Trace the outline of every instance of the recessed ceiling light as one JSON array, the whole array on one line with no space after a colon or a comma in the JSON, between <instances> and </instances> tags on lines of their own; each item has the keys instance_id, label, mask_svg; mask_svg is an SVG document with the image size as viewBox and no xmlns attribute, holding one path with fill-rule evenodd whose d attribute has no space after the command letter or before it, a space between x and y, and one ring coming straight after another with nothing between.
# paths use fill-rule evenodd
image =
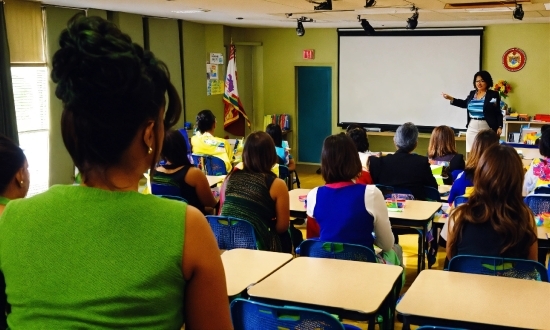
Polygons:
<instances>
[{"instance_id":1,"label":"recessed ceiling light","mask_svg":"<svg viewBox=\"0 0 550 330\"><path fill-rule=\"evenodd\" d=\"M197 13L208 12L211 10L203 9L197 9L193 10L174 10L170 11L173 13L182 14L190 14Z\"/></svg>"},{"instance_id":2,"label":"recessed ceiling light","mask_svg":"<svg viewBox=\"0 0 550 330\"><path fill-rule=\"evenodd\" d=\"M544 3L545 8L546 10L550 10L550 3Z\"/></svg>"}]
</instances>

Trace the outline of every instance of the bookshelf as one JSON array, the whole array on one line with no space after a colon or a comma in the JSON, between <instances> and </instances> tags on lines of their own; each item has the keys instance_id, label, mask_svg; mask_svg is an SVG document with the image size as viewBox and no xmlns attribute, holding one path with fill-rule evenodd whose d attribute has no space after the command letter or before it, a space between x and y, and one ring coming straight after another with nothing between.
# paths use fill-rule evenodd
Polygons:
<instances>
[{"instance_id":1,"label":"bookshelf","mask_svg":"<svg viewBox=\"0 0 550 330\"><path fill-rule=\"evenodd\" d=\"M529 128L539 128L543 126L544 125L550 125L550 123L549 122L537 121L504 121L503 124L503 136L506 141L508 141L508 134L511 133L520 133L522 127L526 126Z\"/></svg>"}]
</instances>

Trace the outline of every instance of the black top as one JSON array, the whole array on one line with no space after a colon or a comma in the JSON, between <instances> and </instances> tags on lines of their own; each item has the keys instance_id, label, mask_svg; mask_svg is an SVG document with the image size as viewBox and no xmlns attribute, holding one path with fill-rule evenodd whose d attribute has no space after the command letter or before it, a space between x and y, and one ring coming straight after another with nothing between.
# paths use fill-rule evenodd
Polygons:
<instances>
[{"instance_id":1,"label":"black top","mask_svg":"<svg viewBox=\"0 0 550 330\"><path fill-rule=\"evenodd\" d=\"M499 127L503 128L503 117L502 113L500 109L500 103L501 99L500 95L497 91L491 90L487 90L486 92L483 110L485 120L491 129L492 129L496 132ZM469 94L465 100L455 98L450 104L462 108L467 108L468 103L473 99L476 92L474 89ZM468 111L466 111L467 115L467 123L466 128L470 124L471 118ZM496 102L491 102L494 98Z\"/></svg>"},{"instance_id":2,"label":"black top","mask_svg":"<svg viewBox=\"0 0 550 330\"><path fill-rule=\"evenodd\" d=\"M479 224L465 223L462 231L461 240L456 244L457 248L457 255L473 255L499 257L509 258L526 259L528 258L528 249L525 251L519 251L520 248L528 245L528 235L523 236L524 241L502 254L500 252L502 245L502 239L489 222Z\"/></svg>"},{"instance_id":3,"label":"black top","mask_svg":"<svg viewBox=\"0 0 550 330\"><path fill-rule=\"evenodd\" d=\"M433 187L437 189L437 183L431 171L430 165L427 157L398 150L394 154L381 157L370 156L369 161L369 170L374 183L384 185L409 189L416 199L421 200L426 200L426 194L423 186Z\"/></svg>"},{"instance_id":4,"label":"black top","mask_svg":"<svg viewBox=\"0 0 550 330\"><path fill-rule=\"evenodd\" d=\"M152 181L160 183L168 183L179 186L181 192L181 196L187 200L188 204L195 207L204 213L205 209L204 205L202 204L194 187L191 186L185 182L185 178L189 170L194 165L185 165L179 170L173 173L169 174L156 171ZM162 166L167 169L171 169L174 167L166 164Z\"/></svg>"}]
</instances>

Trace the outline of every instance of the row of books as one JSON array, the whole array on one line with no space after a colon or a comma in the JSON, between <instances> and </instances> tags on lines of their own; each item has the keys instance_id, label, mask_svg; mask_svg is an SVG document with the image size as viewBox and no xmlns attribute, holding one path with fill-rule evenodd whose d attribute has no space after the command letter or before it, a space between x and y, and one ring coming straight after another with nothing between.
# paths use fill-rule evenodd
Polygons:
<instances>
[{"instance_id":1,"label":"row of books","mask_svg":"<svg viewBox=\"0 0 550 330\"><path fill-rule=\"evenodd\" d=\"M264 129L267 125L272 124L278 124L281 128L283 131L288 130L290 130L291 126L290 125L290 115L286 114L274 114L272 115L268 115L264 116Z\"/></svg>"}]
</instances>

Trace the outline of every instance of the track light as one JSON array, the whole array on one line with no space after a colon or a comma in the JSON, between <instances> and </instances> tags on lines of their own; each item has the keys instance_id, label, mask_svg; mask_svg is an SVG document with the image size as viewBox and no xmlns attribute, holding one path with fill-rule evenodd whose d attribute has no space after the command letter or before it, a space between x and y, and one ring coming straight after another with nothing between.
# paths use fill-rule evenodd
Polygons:
<instances>
[{"instance_id":1,"label":"track light","mask_svg":"<svg viewBox=\"0 0 550 330\"><path fill-rule=\"evenodd\" d=\"M332 0L327 0L324 2L318 2L312 1L313 3L318 4L318 6L314 6L314 10L332 10Z\"/></svg>"},{"instance_id":2,"label":"track light","mask_svg":"<svg viewBox=\"0 0 550 330\"><path fill-rule=\"evenodd\" d=\"M418 8L416 8L413 4L413 8L412 6L411 11L415 11L415 12L411 17L407 19L407 24L406 29L414 30L417 27L418 23L418 19L419 15L418 12Z\"/></svg>"},{"instance_id":3,"label":"track light","mask_svg":"<svg viewBox=\"0 0 550 330\"><path fill-rule=\"evenodd\" d=\"M522 20L524 16L524 12L522 8L522 4L517 4L516 2L516 7L513 12L513 17L518 20Z\"/></svg>"},{"instance_id":4,"label":"track light","mask_svg":"<svg viewBox=\"0 0 550 330\"><path fill-rule=\"evenodd\" d=\"M372 7L376 4L376 1L374 0L366 0L365 8Z\"/></svg>"},{"instance_id":5,"label":"track light","mask_svg":"<svg viewBox=\"0 0 550 330\"><path fill-rule=\"evenodd\" d=\"M299 37L302 37L305 33L305 29L302 22L313 22L313 19L302 16L303 17L298 18L297 21L297 25L296 32Z\"/></svg>"},{"instance_id":6,"label":"track light","mask_svg":"<svg viewBox=\"0 0 550 330\"><path fill-rule=\"evenodd\" d=\"M368 19L361 19L361 16L359 15L358 14L357 18L367 35L373 35L375 32L374 28L371 25L367 20Z\"/></svg>"}]
</instances>

